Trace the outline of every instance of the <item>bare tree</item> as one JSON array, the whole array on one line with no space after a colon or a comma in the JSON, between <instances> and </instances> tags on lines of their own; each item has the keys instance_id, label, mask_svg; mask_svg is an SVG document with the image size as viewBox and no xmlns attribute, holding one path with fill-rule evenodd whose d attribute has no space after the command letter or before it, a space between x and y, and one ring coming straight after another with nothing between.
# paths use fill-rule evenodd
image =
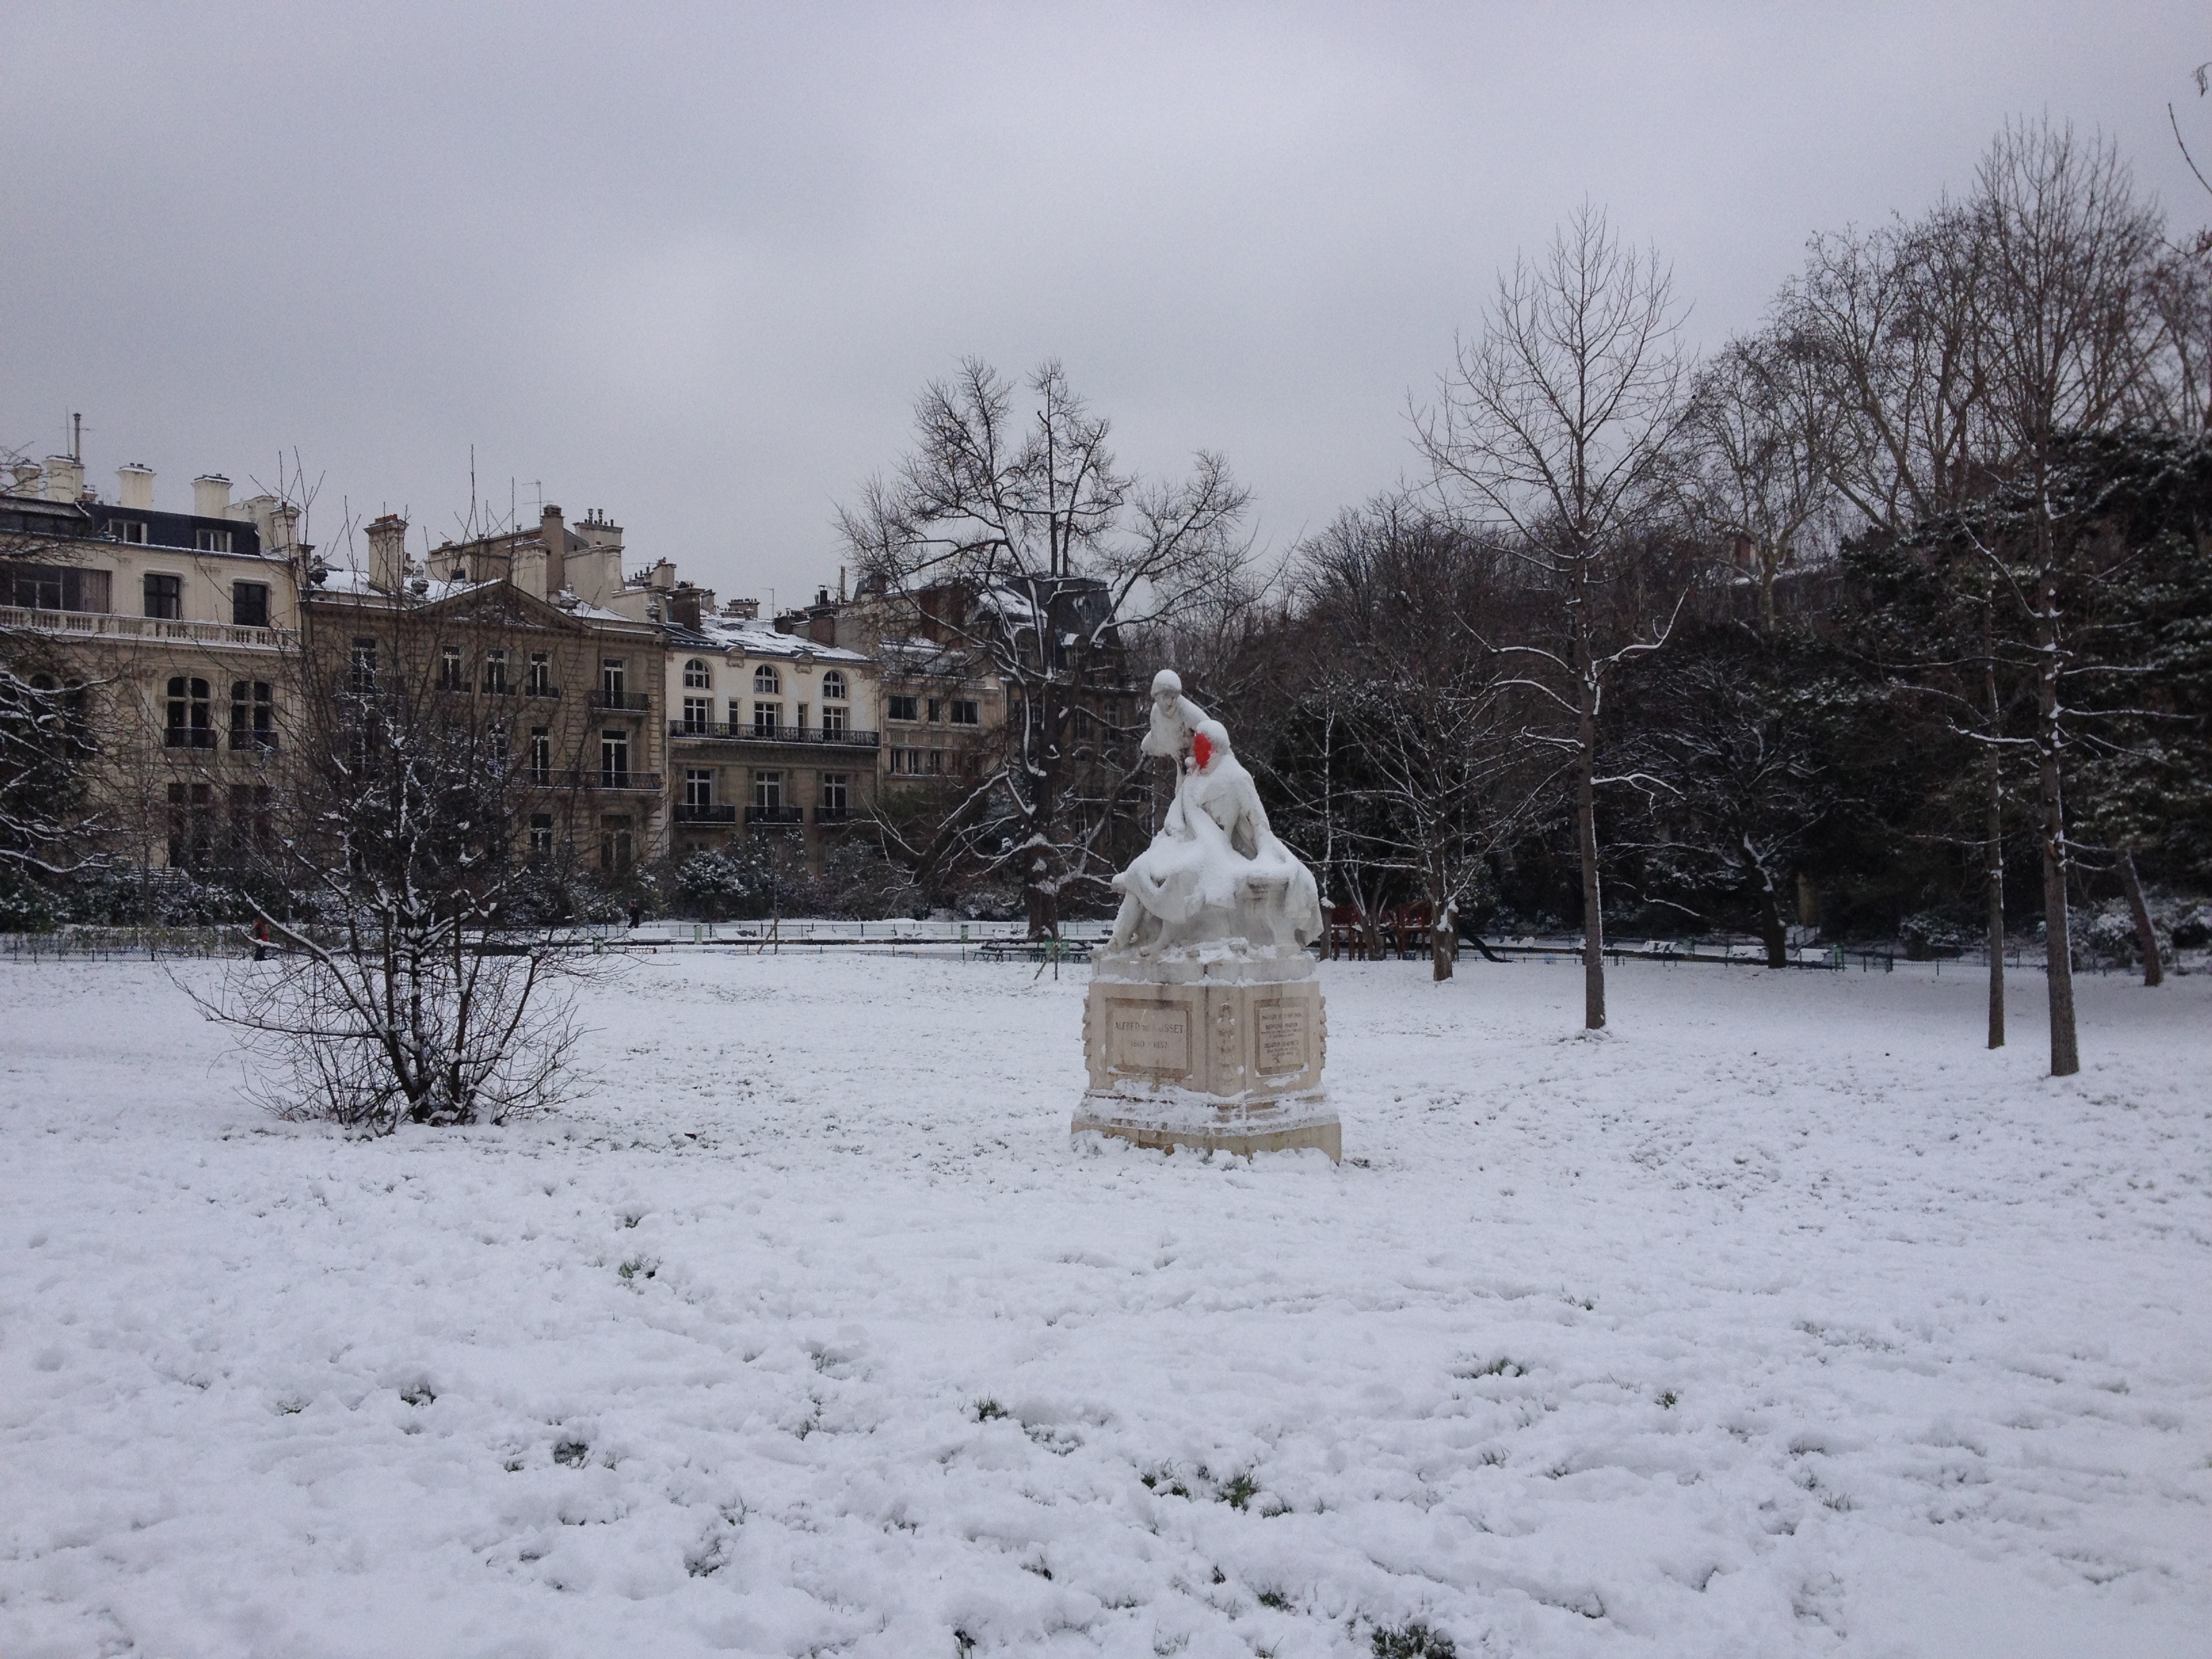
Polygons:
<instances>
[{"instance_id":1,"label":"bare tree","mask_svg":"<svg viewBox=\"0 0 2212 1659\"><path fill-rule=\"evenodd\" d=\"M916 445L892 478L872 481L838 523L869 584L888 593L938 592L937 622L1009 690L1007 740L1000 764L971 783L921 854L925 867L957 854L983 870L1018 873L1032 935L1057 933L1064 900L1075 892L1103 896L1130 790L1144 775L1142 757L1099 712L1133 703L1121 632L1171 623L1236 579L1248 548L1242 527L1250 499L1219 455L1202 452L1181 481L1146 481L1120 471L1109 446L1109 427L1073 390L1058 362L1045 362L1026 381L1027 398L988 364L970 358L953 380L931 385L916 404Z\"/></svg>"},{"instance_id":2,"label":"bare tree","mask_svg":"<svg viewBox=\"0 0 2212 1659\"><path fill-rule=\"evenodd\" d=\"M1839 500L1833 484L1836 443L1834 407L1823 394L1818 358L1808 342L1772 331L1731 343L1698 373L1691 400L1680 481L1688 516L1706 535L1729 550L1729 562L1756 586L1758 629L1771 636L1776 626L1775 585L1783 572L1832 547Z\"/></svg>"},{"instance_id":3,"label":"bare tree","mask_svg":"<svg viewBox=\"0 0 2212 1659\"><path fill-rule=\"evenodd\" d=\"M1411 887L1428 903L1432 978L1451 977L1462 903L1488 879L1487 860L1527 828L1559 763L1556 755L1534 758L1520 737L1528 722L1519 673L1462 618L1499 623L1514 600L1509 556L1403 501L1385 500L1346 515L1302 550L1298 569L1308 634L1322 644L1313 678L1325 711L1322 787L1331 794L1328 857ZM1332 763L1340 741L1354 757L1340 782Z\"/></svg>"},{"instance_id":4,"label":"bare tree","mask_svg":"<svg viewBox=\"0 0 2212 1659\"><path fill-rule=\"evenodd\" d=\"M1974 340L1997 443L2030 498L2039 504L2024 545L1989 550L2031 619L2038 664L2034 757L2039 784L2052 1075L2079 1071L2068 910L2069 853L2063 779L2071 735L2062 692L2074 650L2066 601L2078 538L2059 532L2061 447L2071 433L2094 430L2144 408L2157 337L2146 280L2162 241L2157 213L2139 198L2114 145L2046 122L2008 127L1983 161L1968 209L1983 274Z\"/></svg>"},{"instance_id":5,"label":"bare tree","mask_svg":"<svg viewBox=\"0 0 2212 1659\"><path fill-rule=\"evenodd\" d=\"M583 968L569 919L577 874L573 824L577 777L514 754L506 702L454 670L510 643L497 583L483 590L484 609L465 627L448 618L435 635L412 624L406 601L304 631L295 671L303 693L296 717L270 739L283 754L275 785L248 821L234 819L220 866L253 908L252 938L272 958L239 965L203 1006L241 1030L268 1066L259 1091L276 1110L387 1133L402 1123L498 1121L548 1103L558 1090L577 1035L568 985Z\"/></svg>"},{"instance_id":6,"label":"bare tree","mask_svg":"<svg viewBox=\"0 0 2212 1659\"><path fill-rule=\"evenodd\" d=\"M1549 738L1571 756L1577 779L1576 815L1584 915L1585 1024L1595 1030L1606 1024L1597 807L1600 773L1600 722L1606 682L1620 665L1662 644L1674 607L1642 586L1637 567L1645 533L1663 514L1668 459L1687 412L1687 372L1670 273L1655 252L1625 247L1599 210L1585 205L1536 259L1522 258L1499 281L1482 338L1459 349L1454 368L1440 378L1436 403L1414 413L1417 437L1437 485L1450 503L1504 528L1554 599L1557 621L1549 641L1510 647L1534 667L1527 684L1566 717L1572 735Z\"/></svg>"}]
</instances>

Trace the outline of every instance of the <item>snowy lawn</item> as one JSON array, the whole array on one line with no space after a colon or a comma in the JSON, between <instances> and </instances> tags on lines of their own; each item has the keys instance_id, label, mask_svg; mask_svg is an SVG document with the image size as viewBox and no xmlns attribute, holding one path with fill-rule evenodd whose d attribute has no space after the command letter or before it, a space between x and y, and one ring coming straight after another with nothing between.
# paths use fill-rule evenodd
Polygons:
<instances>
[{"instance_id":1,"label":"snowy lawn","mask_svg":"<svg viewBox=\"0 0 2212 1659\"><path fill-rule=\"evenodd\" d=\"M497 1131L414 1131L374 1144L267 1121L238 1099L225 1040L149 965L6 966L0 1052L0 1656L438 1656L1368 1654L1374 1633L1421 1620L1468 1655L2201 1655L2212 1638L2212 981L2083 983L2084 1073L2044 1079L2039 978L2016 980L2014 1048L1983 1053L1977 979L1632 965L1613 975L1613 1033L1579 1040L1575 969L1474 963L1438 988L1421 964L1328 965L1329 1077L1350 1161L1288 1154L1250 1163L1071 1147L1083 988L1021 968L909 958L661 953L592 994L587 1086L563 1114Z\"/></svg>"}]
</instances>

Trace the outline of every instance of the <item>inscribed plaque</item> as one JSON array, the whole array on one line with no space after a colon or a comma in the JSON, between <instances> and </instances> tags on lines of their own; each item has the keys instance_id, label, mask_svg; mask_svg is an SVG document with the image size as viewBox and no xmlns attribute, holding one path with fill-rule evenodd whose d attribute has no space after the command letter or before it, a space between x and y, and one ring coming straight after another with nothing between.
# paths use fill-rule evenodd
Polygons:
<instances>
[{"instance_id":1,"label":"inscribed plaque","mask_svg":"<svg viewBox=\"0 0 2212 1659\"><path fill-rule=\"evenodd\" d=\"M1259 1070L1263 1075L1280 1076L1303 1072L1308 1065L1308 1010L1304 1000L1276 1000L1257 1005L1255 1022Z\"/></svg>"},{"instance_id":2,"label":"inscribed plaque","mask_svg":"<svg viewBox=\"0 0 2212 1659\"><path fill-rule=\"evenodd\" d=\"M1114 1071L1185 1075L1192 1069L1190 1012L1187 1005L1110 998L1107 1005L1109 1028L1109 1065Z\"/></svg>"}]
</instances>

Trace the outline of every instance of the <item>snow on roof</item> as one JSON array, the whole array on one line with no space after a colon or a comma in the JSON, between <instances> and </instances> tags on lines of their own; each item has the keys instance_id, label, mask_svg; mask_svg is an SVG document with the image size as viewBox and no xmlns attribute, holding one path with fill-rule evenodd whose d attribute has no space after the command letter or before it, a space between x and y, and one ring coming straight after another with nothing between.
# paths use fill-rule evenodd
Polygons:
<instances>
[{"instance_id":1,"label":"snow on roof","mask_svg":"<svg viewBox=\"0 0 2212 1659\"><path fill-rule=\"evenodd\" d=\"M782 633L764 620L719 617L702 618L698 632L714 649L751 655L792 659L805 657L823 660L863 664L870 660L864 653L816 641L805 635Z\"/></svg>"}]
</instances>

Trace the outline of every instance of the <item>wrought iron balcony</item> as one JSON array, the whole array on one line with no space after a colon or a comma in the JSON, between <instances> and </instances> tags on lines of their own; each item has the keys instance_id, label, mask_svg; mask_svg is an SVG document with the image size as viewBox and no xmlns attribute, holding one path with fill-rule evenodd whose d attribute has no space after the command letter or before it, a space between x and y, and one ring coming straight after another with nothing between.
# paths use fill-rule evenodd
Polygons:
<instances>
[{"instance_id":1,"label":"wrought iron balcony","mask_svg":"<svg viewBox=\"0 0 2212 1659\"><path fill-rule=\"evenodd\" d=\"M675 805L674 818L679 823L734 824L737 821L738 814L736 805L727 804L681 802Z\"/></svg>"},{"instance_id":2,"label":"wrought iron balcony","mask_svg":"<svg viewBox=\"0 0 2212 1659\"><path fill-rule=\"evenodd\" d=\"M213 750L218 746L217 732L210 727L172 727L164 729L164 747L173 749Z\"/></svg>"},{"instance_id":3,"label":"wrought iron balcony","mask_svg":"<svg viewBox=\"0 0 2212 1659\"><path fill-rule=\"evenodd\" d=\"M798 826L804 823L804 808L796 805L782 806L750 805L745 810L745 822L750 825L771 826Z\"/></svg>"},{"instance_id":4,"label":"wrought iron balcony","mask_svg":"<svg viewBox=\"0 0 2212 1659\"><path fill-rule=\"evenodd\" d=\"M228 732L228 747L234 750L274 752L278 747L278 735L272 730L254 731L234 728Z\"/></svg>"},{"instance_id":5,"label":"wrought iron balcony","mask_svg":"<svg viewBox=\"0 0 2212 1659\"><path fill-rule=\"evenodd\" d=\"M767 726L757 724L676 720L669 723L669 736L673 738L776 744L878 749L881 735L874 731L848 729L831 730L811 726Z\"/></svg>"},{"instance_id":6,"label":"wrought iron balcony","mask_svg":"<svg viewBox=\"0 0 2212 1659\"><path fill-rule=\"evenodd\" d=\"M599 787L606 791L659 793L663 787L663 775L656 772L620 771L602 769L595 775L586 773L587 784L594 776Z\"/></svg>"},{"instance_id":7,"label":"wrought iron balcony","mask_svg":"<svg viewBox=\"0 0 2212 1659\"><path fill-rule=\"evenodd\" d=\"M648 713L651 707L650 695L643 692L612 692L603 686L593 690L588 703L593 710L607 712L634 713Z\"/></svg>"}]
</instances>

